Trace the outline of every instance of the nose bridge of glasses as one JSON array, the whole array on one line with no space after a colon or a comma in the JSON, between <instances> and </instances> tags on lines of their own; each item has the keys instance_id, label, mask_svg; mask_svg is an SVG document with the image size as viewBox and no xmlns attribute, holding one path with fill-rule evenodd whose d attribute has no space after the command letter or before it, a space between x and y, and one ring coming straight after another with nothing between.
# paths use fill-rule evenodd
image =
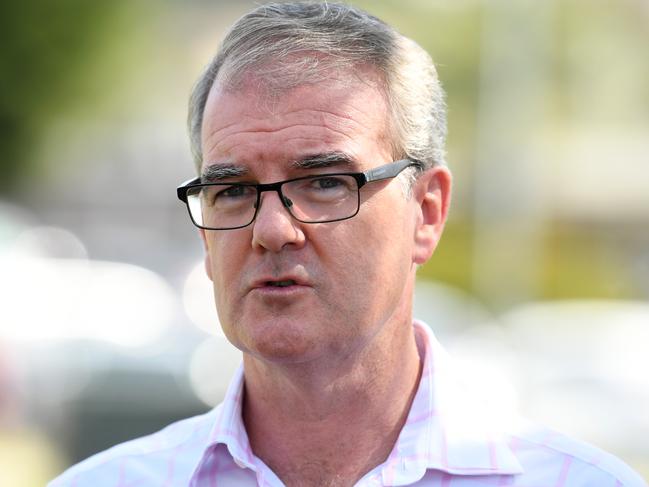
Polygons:
<instances>
[{"instance_id":1,"label":"nose bridge of glasses","mask_svg":"<svg viewBox=\"0 0 649 487\"><path fill-rule=\"evenodd\" d=\"M261 205L262 199L262 193L267 192L276 192L280 201L285 208L290 211L290 210L293 205L293 201L282 193L282 186L285 182L276 182L278 183L260 184L257 186L258 196L256 204L256 207Z\"/></svg>"}]
</instances>

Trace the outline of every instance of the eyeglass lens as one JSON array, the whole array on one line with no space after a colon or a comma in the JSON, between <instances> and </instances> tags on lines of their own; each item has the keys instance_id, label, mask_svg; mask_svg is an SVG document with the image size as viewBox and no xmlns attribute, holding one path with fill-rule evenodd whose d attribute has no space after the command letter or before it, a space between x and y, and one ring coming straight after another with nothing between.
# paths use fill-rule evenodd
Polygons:
<instances>
[{"instance_id":1,"label":"eyeglass lens","mask_svg":"<svg viewBox=\"0 0 649 487\"><path fill-rule=\"evenodd\" d=\"M285 182L280 186L284 199L284 205L294 218L307 223L325 222L349 218L357 213L359 202L358 183L352 175L322 175ZM255 218L258 188L254 185L215 184L206 186L190 188L186 195L192 218L198 226L215 229L235 228L248 225Z\"/></svg>"}]
</instances>

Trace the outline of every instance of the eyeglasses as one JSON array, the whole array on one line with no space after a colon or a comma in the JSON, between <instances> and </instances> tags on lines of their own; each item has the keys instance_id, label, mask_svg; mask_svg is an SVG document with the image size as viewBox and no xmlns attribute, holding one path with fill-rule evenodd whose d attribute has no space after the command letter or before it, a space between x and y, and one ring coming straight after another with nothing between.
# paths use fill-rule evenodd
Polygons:
<instances>
[{"instance_id":1,"label":"eyeglasses","mask_svg":"<svg viewBox=\"0 0 649 487\"><path fill-rule=\"evenodd\" d=\"M341 221L351 218L358 213L360 205L360 188L368 183L393 178L409 167L421 165L411 160L405 159L383 165L364 172L320 174L266 184L244 183L201 183L201 177L187 181L177 188L177 197L187 205L192 222L199 228L211 230L228 230L246 227L254 221L259 209L262 193L268 191L276 191L283 205L294 219L307 224Z\"/></svg>"}]
</instances>

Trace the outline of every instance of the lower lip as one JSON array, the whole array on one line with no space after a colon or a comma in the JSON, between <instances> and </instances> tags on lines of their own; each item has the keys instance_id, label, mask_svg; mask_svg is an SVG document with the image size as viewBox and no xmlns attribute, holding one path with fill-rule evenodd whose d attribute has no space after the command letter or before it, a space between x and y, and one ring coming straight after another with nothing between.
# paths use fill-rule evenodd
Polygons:
<instances>
[{"instance_id":1,"label":"lower lip","mask_svg":"<svg viewBox=\"0 0 649 487\"><path fill-rule=\"evenodd\" d=\"M286 296L288 297L300 294L306 292L312 288L308 286L300 285L281 286L264 286L252 289L252 293L264 296L273 297L271 296L280 297Z\"/></svg>"}]
</instances>

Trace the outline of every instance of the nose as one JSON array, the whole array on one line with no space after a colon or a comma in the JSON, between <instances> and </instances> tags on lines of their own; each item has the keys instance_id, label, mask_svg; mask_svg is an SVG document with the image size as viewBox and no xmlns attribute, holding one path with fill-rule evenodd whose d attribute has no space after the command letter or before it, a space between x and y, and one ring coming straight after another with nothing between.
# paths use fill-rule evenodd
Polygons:
<instances>
[{"instance_id":1,"label":"nose","mask_svg":"<svg viewBox=\"0 0 649 487\"><path fill-rule=\"evenodd\" d=\"M253 249L264 249L273 252L279 252L287 246L298 248L304 246L305 236L301 224L290 215L288 209L292 203L287 198L283 204L278 192L270 191L261 195L259 206L253 226L252 245Z\"/></svg>"}]
</instances>

